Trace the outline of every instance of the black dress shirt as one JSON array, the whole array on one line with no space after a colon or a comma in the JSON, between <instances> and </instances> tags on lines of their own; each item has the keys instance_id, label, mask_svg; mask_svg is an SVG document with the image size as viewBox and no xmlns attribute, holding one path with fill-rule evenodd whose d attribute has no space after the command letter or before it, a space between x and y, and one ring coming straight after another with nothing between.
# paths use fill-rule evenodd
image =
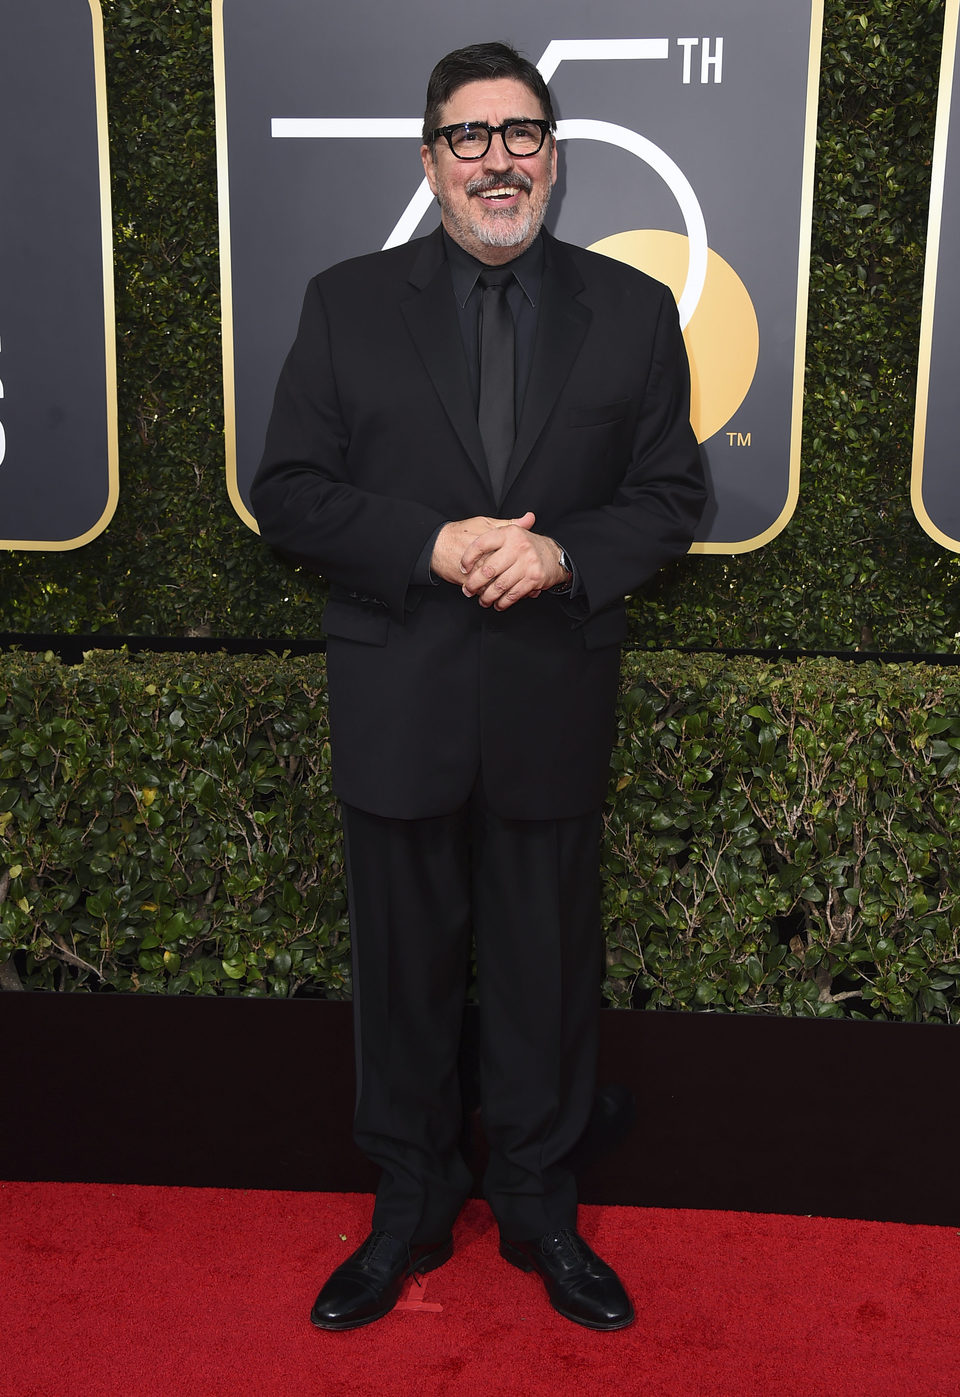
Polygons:
<instances>
[{"instance_id":1,"label":"black dress shirt","mask_svg":"<svg viewBox=\"0 0 960 1397\"><path fill-rule=\"evenodd\" d=\"M511 270L515 277L508 287L507 298L514 319L516 338L516 417L519 421L526 386L532 362L544 258L542 239L538 236L530 247L517 258L497 267ZM481 291L477 286L479 275L489 268L461 247L443 230L443 235L475 404L479 402L479 352Z\"/></svg>"},{"instance_id":2,"label":"black dress shirt","mask_svg":"<svg viewBox=\"0 0 960 1397\"><path fill-rule=\"evenodd\" d=\"M524 395L532 362L543 271L544 255L542 238L538 235L531 246L512 261L496 265L512 270L514 277L507 290L507 300L514 318L516 342L516 420L520 418ZM483 292L476 284L488 265L469 254L442 228L442 236L448 262L475 408L479 401L480 355L480 310ZM429 565L439 528L427 541L415 568L411 581L415 584L436 584L439 580L431 573ZM575 567L571 595L579 590Z\"/></svg>"}]
</instances>

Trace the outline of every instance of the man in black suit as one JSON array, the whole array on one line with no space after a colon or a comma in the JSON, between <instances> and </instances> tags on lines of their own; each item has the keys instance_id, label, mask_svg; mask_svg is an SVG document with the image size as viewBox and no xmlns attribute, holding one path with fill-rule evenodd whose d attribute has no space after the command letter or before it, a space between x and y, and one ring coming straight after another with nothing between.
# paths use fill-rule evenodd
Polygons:
<instances>
[{"instance_id":1,"label":"man in black suit","mask_svg":"<svg viewBox=\"0 0 960 1397\"><path fill-rule=\"evenodd\" d=\"M310 1318L321 1328L350 1329L387 1313L411 1270L424 1274L450 1258L452 1225L472 1182L458 1148L462 1121L456 1062L472 940L476 948L484 1125L491 1153L483 1187L498 1222L504 1259L543 1278L552 1305L573 1321L602 1330L629 1324L634 1311L618 1278L576 1232L576 1188L568 1157L585 1129L593 1097L601 956L598 853L628 592L688 547L705 498L699 453L688 419L688 371L672 296L641 272L557 241L541 229L558 162L550 95L537 69L505 44L480 44L447 55L430 76L421 155L443 227L420 241L334 266L309 284L297 338L283 369L252 501L265 540L330 579L325 619L334 780L343 810L353 947L358 1086L355 1138L382 1169L370 1237L323 1286Z\"/></svg>"}]
</instances>

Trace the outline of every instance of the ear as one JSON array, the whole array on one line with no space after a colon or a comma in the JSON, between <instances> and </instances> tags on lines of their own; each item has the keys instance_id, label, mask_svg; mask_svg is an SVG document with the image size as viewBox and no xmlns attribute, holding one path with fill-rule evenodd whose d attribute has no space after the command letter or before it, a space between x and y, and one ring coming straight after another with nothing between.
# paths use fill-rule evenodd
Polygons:
<instances>
[{"instance_id":1,"label":"ear","mask_svg":"<svg viewBox=\"0 0 960 1397\"><path fill-rule=\"evenodd\" d=\"M420 150L421 159L428 184L432 193L436 196L437 190L434 147L423 143Z\"/></svg>"},{"instance_id":2,"label":"ear","mask_svg":"<svg viewBox=\"0 0 960 1397\"><path fill-rule=\"evenodd\" d=\"M552 148L551 165L551 187L556 183L558 166L558 148L556 138L551 134L550 139Z\"/></svg>"}]
</instances>

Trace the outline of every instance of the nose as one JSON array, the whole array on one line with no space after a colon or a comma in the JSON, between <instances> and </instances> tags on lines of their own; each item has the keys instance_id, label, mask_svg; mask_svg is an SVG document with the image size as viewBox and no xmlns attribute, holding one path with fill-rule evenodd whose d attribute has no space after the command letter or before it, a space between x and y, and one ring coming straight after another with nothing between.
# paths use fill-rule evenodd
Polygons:
<instances>
[{"instance_id":1,"label":"nose","mask_svg":"<svg viewBox=\"0 0 960 1397\"><path fill-rule=\"evenodd\" d=\"M503 142L502 133L494 134L483 162L485 168L495 172L502 172L511 167L513 163L513 159Z\"/></svg>"}]
</instances>

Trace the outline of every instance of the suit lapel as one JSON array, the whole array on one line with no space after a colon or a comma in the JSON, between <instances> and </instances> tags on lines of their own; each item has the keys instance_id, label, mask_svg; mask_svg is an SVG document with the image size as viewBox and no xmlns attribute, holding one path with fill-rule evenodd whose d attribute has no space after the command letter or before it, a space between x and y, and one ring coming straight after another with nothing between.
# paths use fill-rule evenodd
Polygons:
<instances>
[{"instance_id":1,"label":"suit lapel","mask_svg":"<svg viewBox=\"0 0 960 1397\"><path fill-rule=\"evenodd\" d=\"M409 275L412 289L401 303L401 310L414 343L445 410L473 466L489 488L489 480L456 312L454 299L442 246L440 229L424 241Z\"/></svg>"},{"instance_id":2,"label":"suit lapel","mask_svg":"<svg viewBox=\"0 0 960 1397\"><path fill-rule=\"evenodd\" d=\"M575 298L584 286L578 272L559 244L544 229L545 257L540 304L532 361L514 448L508 466L504 490L504 496L516 480L555 406L581 348L592 317L591 312Z\"/></svg>"},{"instance_id":3,"label":"suit lapel","mask_svg":"<svg viewBox=\"0 0 960 1397\"><path fill-rule=\"evenodd\" d=\"M489 489L489 479L439 228L422 243L409 274L410 292L400 304L410 335L447 414L475 470ZM512 487L551 414L580 351L591 320L591 312L576 299L584 283L563 248L544 229L545 255L540 307L531 366L514 448L508 465L503 495Z\"/></svg>"}]
</instances>

